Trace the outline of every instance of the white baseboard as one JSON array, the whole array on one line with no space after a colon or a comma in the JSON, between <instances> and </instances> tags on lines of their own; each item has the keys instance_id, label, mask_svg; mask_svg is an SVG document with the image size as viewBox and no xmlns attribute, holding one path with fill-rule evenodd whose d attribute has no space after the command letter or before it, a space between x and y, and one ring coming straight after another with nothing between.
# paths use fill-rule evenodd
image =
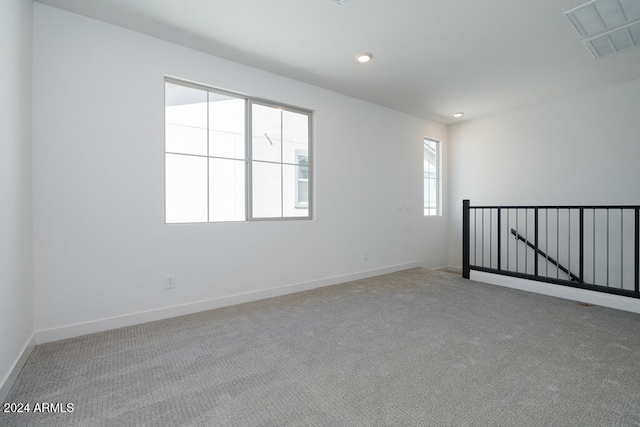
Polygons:
<instances>
[{"instance_id":1,"label":"white baseboard","mask_svg":"<svg viewBox=\"0 0 640 427\"><path fill-rule=\"evenodd\" d=\"M91 321L54 328L36 331L36 343L41 344L122 327L184 315L232 305L323 287L405 270L418 267L418 261L338 276L331 277L300 283L213 299L173 306L142 312Z\"/></svg>"},{"instance_id":2,"label":"white baseboard","mask_svg":"<svg viewBox=\"0 0 640 427\"><path fill-rule=\"evenodd\" d=\"M472 270L470 273L470 279L477 281L546 295L617 309L636 313L640 313L640 299L632 298L565 286L500 275Z\"/></svg>"},{"instance_id":3,"label":"white baseboard","mask_svg":"<svg viewBox=\"0 0 640 427\"><path fill-rule=\"evenodd\" d=\"M32 334L23 347L20 353L16 359L11 369L0 383L0 402L4 402L10 390L36 344L35 334Z\"/></svg>"}]
</instances>

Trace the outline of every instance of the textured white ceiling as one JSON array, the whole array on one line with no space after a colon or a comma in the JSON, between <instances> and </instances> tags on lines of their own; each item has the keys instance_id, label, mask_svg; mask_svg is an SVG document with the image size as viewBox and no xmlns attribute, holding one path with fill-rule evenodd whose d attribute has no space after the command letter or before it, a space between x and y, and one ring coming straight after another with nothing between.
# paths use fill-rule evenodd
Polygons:
<instances>
[{"instance_id":1,"label":"textured white ceiling","mask_svg":"<svg viewBox=\"0 0 640 427\"><path fill-rule=\"evenodd\" d=\"M582 4L584 0L540 0L530 1L496 0L352 0L342 6L329 0L37 0L43 3L131 29L241 63L276 73L421 117L433 119L447 124L457 122L452 116L456 111L465 111L464 120L603 86L640 78L640 49L636 48L595 60L563 13ZM354 56L362 51L373 52L374 60L365 65L356 63Z\"/></svg>"}]
</instances>

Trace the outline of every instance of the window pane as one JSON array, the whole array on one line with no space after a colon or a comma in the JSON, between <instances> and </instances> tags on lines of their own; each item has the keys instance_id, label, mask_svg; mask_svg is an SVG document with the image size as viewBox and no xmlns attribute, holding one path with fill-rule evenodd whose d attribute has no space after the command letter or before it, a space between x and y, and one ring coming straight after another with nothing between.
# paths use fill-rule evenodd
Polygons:
<instances>
[{"instance_id":1,"label":"window pane","mask_svg":"<svg viewBox=\"0 0 640 427\"><path fill-rule=\"evenodd\" d=\"M252 199L253 207L253 217L258 218L270 218L282 216L282 202L281 193L282 189L281 180L281 165L277 164L258 162L253 162L252 177L253 195Z\"/></svg>"},{"instance_id":2,"label":"window pane","mask_svg":"<svg viewBox=\"0 0 640 427\"><path fill-rule=\"evenodd\" d=\"M206 144L207 138L205 129L201 129L169 123L166 123L166 151L169 152L199 155L206 155Z\"/></svg>"},{"instance_id":3,"label":"window pane","mask_svg":"<svg viewBox=\"0 0 640 427\"><path fill-rule=\"evenodd\" d=\"M308 216L308 179L300 178L301 173L300 169L305 167L301 167L293 165L283 165L283 217L301 217Z\"/></svg>"},{"instance_id":4,"label":"window pane","mask_svg":"<svg viewBox=\"0 0 640 427\"><path fill-rule=\"evenodd\" d=\"M300 179L304 179L308 180L309 176L309 173L308 162L305 157L305 159L301 161L300 165L298 167L298 178Z\"/></svg>"},{"instance_id":5,"label":"window pane","mask_svg":"<svg viewBox=\"0 0 640 427\"><path fill-rule=\"evenodd\" d=\"M432 180L425 180L425 198L424 196L425 203L424 207L425 211L425 215L437 215L437 203L435 195L437 190L436 186L438 181Z\"/></svg>"},{"instance_id":6,"label":"window pane","mask_svg":"<svg viewBox=\"0 0 640 427\"><path fill-rule=\"evenodd\" d=\"M283 127L283 162L294 164L298 163L299 159L297 155L302 152L308 153L309 125L309 119L308 115L289 111L282 111Z\"/></svg>"},{"instance_id":7,"label":"window pane","mask_svg":"<svg viewBox=\"0 0 640 427\"><path fill-rule=\"evenodd\" d=\"M209 92L209 156L241 159L245 159L245 143L244 139L245 127L245 101L242 99L235 98L211 92Z\"/></svg>"},{"instance_id":8,"label":"window pane","mask_svg":"<svg viewBox=\"0 0 640 427\"><path fill-rule=\"evenodd\" d=\"M276 108L253 104L252 107L252 156L254 160L278 162L282 162L281 143L282 110Z\"/></svg>"},{"instance_id":9,"label":"window pane","mask_svg":"<svg viewBox=\"0 0 640 427\"><path fill-rule=\"evenodd\" d=\"M296 197L297 199L296 203L297 207L308 206L309 195L308 194L308 180L299 179L297 188L298 192Z\"/></svg>"},{"instance_id":10,"label":"window pane","mask_svg":"<svg viewBox=\"0 0 640 427\"><path fill-rule=\"evenodd\" d=\"M166 223L190 222L207 222L207 159L203 157L170 154L166 154L165 186L166 192Z\"/></svg>"},{"instance_id":11,"label":"window pane","mask_svg":"<svg viewBox=\"0 0 640 427\"><path fill-rule=\"evenodd\" d=\"M245 165L244 161L237 160L215 159L210 159L209 182L209 221L245 221Z\"/></svg>"},{"instance_id":12,"label":"window pane","mask_svg":"<svg viewBox=\"0 0 640 427\"><path fill-rule=\"evenodd\" d=\"M207 91L166 83L165 106L165 151L170 152L206 155L207 130Z\"/></svg>"}]
</instances>

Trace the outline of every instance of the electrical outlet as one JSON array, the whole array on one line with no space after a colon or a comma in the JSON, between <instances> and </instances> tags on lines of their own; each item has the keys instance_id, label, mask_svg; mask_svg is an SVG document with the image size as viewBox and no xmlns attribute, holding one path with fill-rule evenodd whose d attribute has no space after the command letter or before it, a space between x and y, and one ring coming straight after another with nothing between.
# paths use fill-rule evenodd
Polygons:
<instances>
[{"instance_id":1,"label":"electrical outlet","mask_svg":"<svg viewBox=\"0 0 640 427\"><path fill-rule=\"evenodd\" d=\"M174 289L175 287L175 282L176 280L175 275L167 275L166 278L165 285L165 289Z\"/></svg>"},{"instance_id":2,"label":"electrical outlet","mask_svg":"<svg viewBox=\"0 0 640 427\"><path fill-rule=\"evenodd\" d=\"M368 251L363 251L363 260L368 260Z\"/></svg>"}]
</instances>

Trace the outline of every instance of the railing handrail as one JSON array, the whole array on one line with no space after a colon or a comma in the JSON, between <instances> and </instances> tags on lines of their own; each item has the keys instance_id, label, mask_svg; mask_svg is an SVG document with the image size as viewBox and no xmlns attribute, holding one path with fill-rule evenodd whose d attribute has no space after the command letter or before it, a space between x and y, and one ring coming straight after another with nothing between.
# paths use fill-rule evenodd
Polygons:
<instances>
[{"instance_id":1,"label":"railing handrail","mask_svg":"<svg viewBox=\"0 0 640 427\"><path fill-rule=\"evenodd\" d=\"M470 208L483 209L640 209L640 205L475 205L473 206L469 205Z\"/></svg>"}]
</instances>

